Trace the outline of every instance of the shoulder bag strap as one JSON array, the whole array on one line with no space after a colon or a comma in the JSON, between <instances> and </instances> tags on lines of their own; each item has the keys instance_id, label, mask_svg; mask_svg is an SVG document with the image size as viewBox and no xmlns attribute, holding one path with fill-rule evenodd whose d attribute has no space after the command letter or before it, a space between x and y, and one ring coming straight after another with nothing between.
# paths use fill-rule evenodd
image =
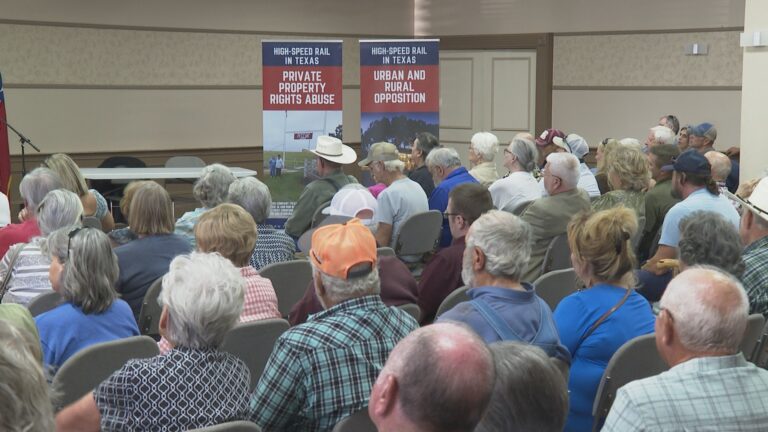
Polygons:
<instances>
[{"instance_id":1,"label":"shoulder bag strap","mask_svg":"<svg viewBox=\"0 0 768 432\"><path fill-rule=\"evenodd\" d=\"M622 298L610 309L603 314L587 331L580 339L578 345L579 346L605 321L608 317L622 306L626 301L631 293L631 289L627 288L626 292Z\"/></svg>"},{"instance_id":2,"label":"shoulder bag strap","mask_svg":"<svg viewBox=\"0 0 768 432\"><path fill-rule=\"evenodd\" d=\"M11 278L11 274L18 258L21 252L24 248L25 244L21 244L20 246L14 249L10 258L7 271L0 286L0 301L4 296L6 292L8 284Z\"/></svg>"},{"instance_id":3,"label":"shoulder bag strap","mask_svg":"<svg viewBox=\"0 0 768 432\"><path fill-rule=\"evenodd\" d=\"M529 342L519 337L517 333L513 331L505 321L486 303L480 299L473 299L471 303L502 340L511 340L516 341Z\"/></svg>"}]
</instances>

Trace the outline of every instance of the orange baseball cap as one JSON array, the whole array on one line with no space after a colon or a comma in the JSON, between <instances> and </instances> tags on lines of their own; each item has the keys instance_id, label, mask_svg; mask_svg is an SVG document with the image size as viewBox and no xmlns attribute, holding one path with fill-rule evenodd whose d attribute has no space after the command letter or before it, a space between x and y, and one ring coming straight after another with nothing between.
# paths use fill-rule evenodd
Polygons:
<instances>
[{"instance_id":1,"label":"orange baseball cap","mask_svg":"<svg viewBox=\"0 0 768 432\"><path fill-rule=\"evenodd\" d=\"M356 218L345 223L324 226L317 229L312 236L309 257L317 268L327 275L345 280L366 275L373 270L377 262L377 247L375 239L369 228L362 224L360 220ZM350 271L350 269L361 264L370 264L362 269Z\"/></svg>"}]
</instances>

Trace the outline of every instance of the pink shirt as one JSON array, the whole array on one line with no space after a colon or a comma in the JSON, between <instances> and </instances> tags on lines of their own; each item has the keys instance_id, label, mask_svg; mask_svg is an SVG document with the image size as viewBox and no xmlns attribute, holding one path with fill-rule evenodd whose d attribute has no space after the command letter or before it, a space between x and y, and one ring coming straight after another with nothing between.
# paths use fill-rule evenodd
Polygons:
<instances>
[{"instance_id":1,"label":"pink shirt","mask_svg":"<svg viewBox=\"0 0 768 432\"><path fill-rule=\"evenodd\" d=\"M242 323L273 318L282 318L278 308L278 300L271 281L259 275L250 265L239 269L246 283L245 295L243 307L239 320ZM161 354L164 354L171 350L171 346L165 338L161 338L158 344Z\"/></svg>"},{"instance_id":2,"label":"pink shirt","mask_svg":"<svg viewBox=\"0 0 768 432\"><path fill-rule=\"evenodd\" d=\"M18 224L11 224L0 229L0 257L4 256L12 245L20 243L28 243L30 239L41 235L36 219L33 218Z\"/></svg>"}]
</instances>

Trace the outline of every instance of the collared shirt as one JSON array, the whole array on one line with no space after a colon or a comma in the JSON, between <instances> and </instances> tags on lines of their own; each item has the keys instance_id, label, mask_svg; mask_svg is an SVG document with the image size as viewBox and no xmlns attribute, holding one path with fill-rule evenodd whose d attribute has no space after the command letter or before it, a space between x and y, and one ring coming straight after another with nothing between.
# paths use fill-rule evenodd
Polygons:
<instances>
[{"instance_id":1,"label":"collared shirt","mask_svg":"<svg viewBox=\"0 0 768 432\"><path fill-rule=\"evenodd\" d=\"M418 304L421 310L421 316L420 320L422 324L427 324L432 322L440 305L449 294L464 285L461 273L463 252L465 248L465 237L455 238L451 245L438 251L424 267L418 286Z\"/></svg>"},{"instance_id":2,"label":"collared shirt","mask_svg":"<svg viewBox=\"0 0 768 432\"><path fill-rule=\"evenodd\" d=\"M750 307L750 313L761 313L768 318L768 235L752 243L745 248L742 255L742 259L745 265L745 270L741 278L743 284L749 299Z\"/></svg>"},{"instance_id":3,"label":"collared shirt","mask_svg":"<svg viewBox=\"0 0 768 432\"><path fill-rule=\"evenodd\" d=\"M727 221L731 222L738 231L740 218L729 199L721 195L713 195L704 187L693 192L684 200L676 204L669 210L662 224L661 233L659 244L677 248L680 237L679 223L686 216L696 211L708 211L717 213L724 217Z\"/></svg>"},{"instance_id":4,"label":"collared shirt","mask_svg":"<svg viewBox=\"0 0 768 432\"><path fill-rule=\"evenodd\" d=\"M93 393L95 401L101 416L101 431L174 431L195 429L236 420L247 420L249 413L248 394L250 379L250 373L246 365L239 359L231 354L210 349L178 348L165 355L144 359L129 360L125 365L99 385Z\"/></svg>"},{"instance_id":5,"label":"collared shirt","mask_svg":"<svg viewBox=\"0 0 768 432\"><path fill-rule=\"evenodd\" d=\"M404 311L384 305L377 294L348 300L310 317L307 323L291 328L278 339L251 400L253 415L252 420L266 432L281 431L330 431L339 420L367 406L371 389L390 352L399 341L418 327L416 321Z\"/></svg>"},{"instance_id":6,"label":"collared shirt","mask_svg":"<svg viewBox=\"0 0 768 432\"><path fill-rule=\"evenodd\" d=\"M488 187L497 180L500 178L496 169L496 164L493 162L483 162L473 167L469 172L477 181L487 187Z\"/></svg>"},{"instance_id":7,"label":"collared shirt","mask_svg":"<svg viewBox=\"0 0 768 432\"><path fill-rule=\"evenodd\" d=\"M518 341L539 346L551 353L557 358L569 364L571 360L570 354L565 346L561 344L552 317L551 310L544 300L537 296L532 285L527 283L522 283L524 291L492 286L485 286L471 289L466 292L471 299L482 301L494 311L520 339ZM438 322L451 321L463 322L473 329L487 344L504 340L470 300L459 304L439 317Z\"/></svg>"},{"instance_id":8,"label":"collared shirt","mask_svg":"<svg viewBox=\"0 0 768 432\"><path fill-rule=\"evenodd\" d=\"M659 375L631 382L618 390L616 399L608 416L603 431L683 431L768 431L768 371L761 369L750 363L740 353L735 355L695 358L680 364Z\"/></svg>"},{"instance_id":9,"label":"collared shirt","mask_svg":"<svg viewBox=\"0 0 768 432\"><path fill-rule=\"evenodd\" d=\"M450 191L456 186L463 183L479 183L474 177L470 175L465 167L458 167L453 171L435 188L428 201L430 210L438 210L444 213L447 207ZM444 218L440 242L440 247L445 247L449 246L452 240L447 218Z\"/></svg>"},{"instance_id":10,"label":"collared shirt","mask_svg":"<svg viewBox=\"0 0 768 432\"><path fill-rule=\"evenodd\" d=\"M275 229L272 225L264 224L257 225L258 234L256 244L250 260L250 264L255 270L260 270L266 266L275 263L289 261L294 259L296 248L295 242L285 232Z\"/></svg>"},{"instance_id":11,"label":"collared shirt","mask_svg":"<svg viewBox=\"0 0 768 432\"><path fill-rule=\"evenodd\" d=\"M188 240L193 251L196 247L196 242L194 232L194 228L201 215L208 210L208 208L202 207L185 213L176 221L174 233L183 237Z\"/></svg>"},{"instance_id":12,"label":"collared shirt","mask_svg":"<svg viewBox=\"0 0 768 432\"><path fill-rule=\"evenodd\" d=\"M490 193L495 207L500 210L511 211L524 202L530 202L542 196L541 188L536 180L530 172L520 171L511 173L507 176L494 182L489 188Z\"/></svg>"}]
</instances>

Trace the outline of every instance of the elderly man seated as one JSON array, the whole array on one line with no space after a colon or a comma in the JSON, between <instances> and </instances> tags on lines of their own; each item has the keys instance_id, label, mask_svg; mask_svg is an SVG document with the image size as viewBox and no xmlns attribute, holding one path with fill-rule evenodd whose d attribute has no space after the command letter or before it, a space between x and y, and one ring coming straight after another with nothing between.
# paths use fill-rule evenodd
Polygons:
<instances>
[{"instance_id":1,"label":"elderly man seated","mask_svg":"<svg viewBox=\"0 0 768 432\"><path fill-rule=\"evenodd\" d=\"M426 164L435 182L436 186L429 198L428 202L430 210L437 210L443 213L446 211L450 191L456 186L463 183L479 183L461 164L461 160L456 150L451 148L438 148L431 151L427 157ZM440 247L446 247L450 245L452 239L447 219L444 219L440 241Z\"/></svg>"},{"instance_id":2,"label":"elderly man seated","mask_svg":"<svg viewBox=\"0 0 768 432\"><path fill-rule=\"evenodd\" d=\"M533 240L530 261L520 280L530 282L535 281L541 274L541 270L546 251L553 238L566 233L568 223L573 215L590 208L590 202L587 193L577 187L580 177L580 167L579 161L574 155L566 153L552 153L546 158L547 164L543 171L543 183L548 195L537 200L527 207L521 216L523 220L529 223L532 229Z\"/></svg>"},{"instance_id":3,"label":"elderly man seated","mask_svg":"<svg viewBox=\"0 0 768 432\"><path fill-rule=\"evenodd\" d=\"M746 290L750 304L750 313L760 313L768 317L768 178L762 178L756 185L752 184L755 188L748 187L740 188L738 199L742 207L742 213L739 234L744 247L743 258L745 269L741 280Z\"/></svg>"},{"instance_id":4,"label":"elderly man seated","mask_svg":"<svg viewBox=\"0 0 768 432\"><path fill-rule=\"evenodd\" d=\"M426 432L439 431L472 432L483 414L490 398L494 381L494 368L492 356L485 344L472 332L462 326L454 324L436 324L421 328L410 334L395 347L378 377L371 393L368 411L379 432L421 431Z\"/></svg>"},{"instance_id":5,"label":"elderly man seated","mask_svg":"<svg viewBox=\"0 0 768 432\"><path fill-rule=\"evenodd\" d=\"M330 431L342 418L362 409L367 405L371 388L389 353L399 341L419 326L414 319L397 307L386 307L379 296L380 288L376 242L369 229L354 219L344 224L328 225L316 230L312 236L309 257L312 265L316 294L325 311L311 316L308 322L291 328L278 339L251 400L253 411L253 421L267 431Z\"/></svg>"},{"instance_id":6,"label":"elderly man seated","mask_svg":"<svg viewBox=\"0 0 768 432\"><path fill-rule=\"evenodd\" d=\"M661 311L656 321L656 344L661 356L672 369L660 375L632 382L620 388L602 431L721 430L763 431L768 424L768 372L746 361L739 348L747 323L748 303L744 289L734 277L713 267L695 267L683 272L670 283L661 299Z\"/></svg>"},{"instance_id":7,"label":"elderly man seated","mask_svg":"<svg viewBox=\"0 0 768 432\"><path fill-rule=\"evenodd\" d=\"M228 331L234 327L240 315L244 298L244 280L230 261L216 254L193 253L173 259L168 274L164 275L160 301L163 306L159 324L160 332L174 348L170 353L153 358L130 360L89 394L60 412L56 417L57 431L168 430L186 430L210 426L229 421L247 419L249 410L248 399L250 372L244 363L232 355L217 350Z\"/></svg>"},{"instance_id":8,"label":"elderly man seated","mask_svg":"<svg viewBox=\"0 0 768 432\"><path fill-rule=\"evenodd\" d=\"M518 341L540 346L549 356L570 364L570 355L566 347L561 344L552 316L552 312L546 302L537 296L532 285L521 281L522 272L526 268L531 249L531 227L517 216L498 210L492 210L476 219L465 236L466 246L463 257L462 276L466 285L471 288L467 293L471 300L460 304L439 317L440 322L450 320L466 323L488 343L507 340Z\"/></svg>"}]
</instances>

